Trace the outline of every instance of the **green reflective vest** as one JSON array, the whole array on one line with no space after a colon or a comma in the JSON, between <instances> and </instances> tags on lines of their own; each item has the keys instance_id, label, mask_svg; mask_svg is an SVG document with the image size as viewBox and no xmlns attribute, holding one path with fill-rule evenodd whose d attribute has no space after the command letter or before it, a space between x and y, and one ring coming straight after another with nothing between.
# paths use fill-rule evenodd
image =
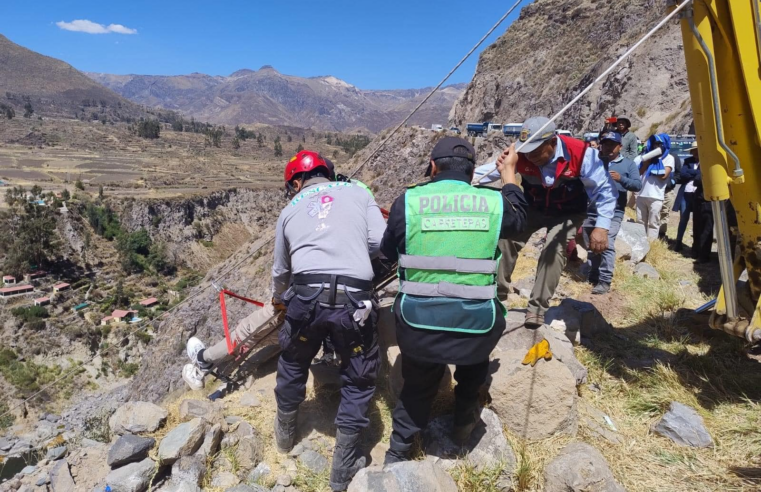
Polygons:
<instances>
[{"instance_id":1,"label":"green reflective vest","mask_svg":"<svg viewBox=\"0 0 761 492\"><path fill-rule=\"evenodd\" d=\"M444 180L412 188L405 193L406 233L406 254L399 256L399 267L404 270L400 282L400 308L403 319L411 326L426 329L472 333L485 333L492 329L497 314L494 300L496 296L496 275L499 258L497 249L503 214L503 198L499 192L491 189L475 188L462 181Z\"/></svg>"},{"instance_id":2,"label":"green reflective vest","mask_svg":"<svg viewBox=\"0 0 761 492\"><path fill-rule=\"evenodd\" d=\"M374 195L372 191L367 185L360 181L352 178L350 182L351 182L357 185L361 188L366 190L370 195L370 196L374 198Z\"/></svg>"}]
</instances>

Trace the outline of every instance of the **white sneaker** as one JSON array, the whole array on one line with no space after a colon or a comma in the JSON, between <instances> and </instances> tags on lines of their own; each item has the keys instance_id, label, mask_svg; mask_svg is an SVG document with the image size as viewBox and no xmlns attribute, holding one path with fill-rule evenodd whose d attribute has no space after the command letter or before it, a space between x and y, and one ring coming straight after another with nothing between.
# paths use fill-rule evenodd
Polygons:
<instances>
[{"instance_id":1,"label":"white sneaker","mask_svg":"<svg viewBox=\"0 0 761 492\"><path fill-rule=\"evenodd\" d=\"M192 390L199 390L204 388L204 373L194 364L186 364L183 369L182 374L183 379L188 385Z\"/></svg>"},{"instance_id":2,"label":"white sneaker","mask_svg":"<svg viewBox=\"0 0 761 492\"><path fill-rule=\"evenodd\" d=\"M205 344L199 339L195 337L192 337L188 340L186 348L187 354L193 364L198 364L198 353L206 348Z\"/></svg>"}]
</instances>

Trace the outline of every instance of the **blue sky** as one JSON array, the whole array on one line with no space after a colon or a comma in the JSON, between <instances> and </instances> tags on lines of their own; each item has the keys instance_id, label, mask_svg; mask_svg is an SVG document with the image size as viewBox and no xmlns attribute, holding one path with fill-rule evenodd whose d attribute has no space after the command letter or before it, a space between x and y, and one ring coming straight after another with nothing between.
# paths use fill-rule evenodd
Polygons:
<instances>
[{"instance_id":1,"label":"blue sky","mask_svg":"<svg viewBox=\"0 0 761 492\"><path fill-rule=\"evenodd\" d=\"M351 1L216 1L143 0L53 1L4 1L0 22L0 32L16 43L43 54L64 60L79 70L121 74L185 74L193 72L227 75L241 68L257 69L263 65L272 65L282 73L302 76L333 75L364 89L417 88L436 84L514 2L487 2L386 0L381 2ZM449 81L469 82L476 68L476 54ZM518 15L519 8L510 17L481 48L493 42ZM91 23L73 23L84 19Z\"/></svg>"}]
</instances>

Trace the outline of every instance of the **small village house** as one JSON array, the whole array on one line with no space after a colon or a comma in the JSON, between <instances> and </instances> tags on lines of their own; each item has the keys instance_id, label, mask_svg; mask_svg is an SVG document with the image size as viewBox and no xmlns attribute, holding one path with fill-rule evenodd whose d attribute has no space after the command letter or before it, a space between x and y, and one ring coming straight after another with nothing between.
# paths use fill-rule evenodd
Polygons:
<instances>
[{"instance_id":1,"label":"small village house","mask_svg":"<svg viewBox=\"0 0 761 492\"><path fill-rule=\"evenodd\" d=\"M30 285L23 285L19 286L8 287L0 289L0 297L9 297L22 294L30 293L34 291L34 287Z\"/></svg>"},{"instance_id":2,"label":"small village house","mask_svg":"<svg viewBox=\"0 0 761 492\"><path fill-rule=\"evenodd\" d=\"M48 297L42 297L34 300L34 305L37 306L44 306L49 304L50 302L50 298Z\"/></svg>"},{"instance_id":3,"label":"small village house","mask_svg":"<svg viewBox=\"0 0 761 492\"><path fill-rule=\"evenodd\" d=\"M113 311L111 315L104 317L101 321L101 325L115 324L129 321L133 318L137 311L129 310L120 310L118 309Z\"/></svg>"},{"instance_id":4,"label":"small village house","mask_svg":"<svg viewBox=\"0 0 761 492\"><path fill-rule=\"evenodd\" d=\"M69 290L71 286L70 285L69 283L60 283L53 286L54 293L55 292L59 292L67 290Z\"/></svg>"},{"instance_id":5,"label":"small village house","mask_svg":"<svg viewBox=\"0 0 761 492\"><path fill-rule=\"evenodd\" d=\"M143 300L139 302L140 306L144 307L145 308L152 308L158 305L158 299L154 297L152 297Z\"/></svg>"},{"instance_id":6,"label":"small village house","mask_svg":"<svg viewBox=\"0 0 761 492\"><path fill-rule=\"evenodd\" d=\"M3 276L3 284L6 285L12 285L16 284L16 279L14 276L6 275L7 276Z\"/></svg>"}]
</instances>

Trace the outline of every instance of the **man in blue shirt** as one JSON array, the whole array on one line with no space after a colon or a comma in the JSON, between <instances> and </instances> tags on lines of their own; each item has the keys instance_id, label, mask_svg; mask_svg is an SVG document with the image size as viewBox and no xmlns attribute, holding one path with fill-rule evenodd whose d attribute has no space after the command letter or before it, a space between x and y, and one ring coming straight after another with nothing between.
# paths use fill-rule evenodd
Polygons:
<instances>
[{"instance_id":1,"label":"man in blue shirt","mask_svg":"<svg viewBox=\"0 0 761 492\"><path fill-rule=\"evenodd\" d=\"M615 241L623 219L627 200L627 191L639 192L642 186L637 165L632 160L621 155L622 143L622 135L616 132L609 132L601 135L600 159L606 164L611 178L615 183L618 193L614 216L608 234L608 246L601 254L591 254L589 260L591 264L588 280L596 286L592 289L592 294L604 294L610 291L616 257L615 250ZM596 224L597 214L595 203L590 203L588 211L588 218L584 221L583 231L585 243L589 245L589 236Z\"/></svg>"},{"instance_id":2,"label":"man in blue shirt","mask_svg":"<svg viewBox=\"0 0 761 492\"><path fill-rule=\"evenodd\" d=\"M521 185L528 204L528 222L526 230L510 239L499 241L503 256L498 275L498 293L501 299L506 299L512 274L520 251L532 234L543 227L547 228L546 243L538 261L536 279L527 308L526 327L534 328L544 324L544 315L559 283L566 261L566 245L574 238L587 215L588 203L594 204L596 212L594 226L589 235L589 245L593 252L600 253L608 247L608 234L614 214L618 192L597 150L580 140L555 134L555 124L543 117L533 117L525 121L517 144L520 155L516 171L521 174ZM476 168L474 182L481 184L499 180L492 163Z\"/></svg>"}]
</instances>

